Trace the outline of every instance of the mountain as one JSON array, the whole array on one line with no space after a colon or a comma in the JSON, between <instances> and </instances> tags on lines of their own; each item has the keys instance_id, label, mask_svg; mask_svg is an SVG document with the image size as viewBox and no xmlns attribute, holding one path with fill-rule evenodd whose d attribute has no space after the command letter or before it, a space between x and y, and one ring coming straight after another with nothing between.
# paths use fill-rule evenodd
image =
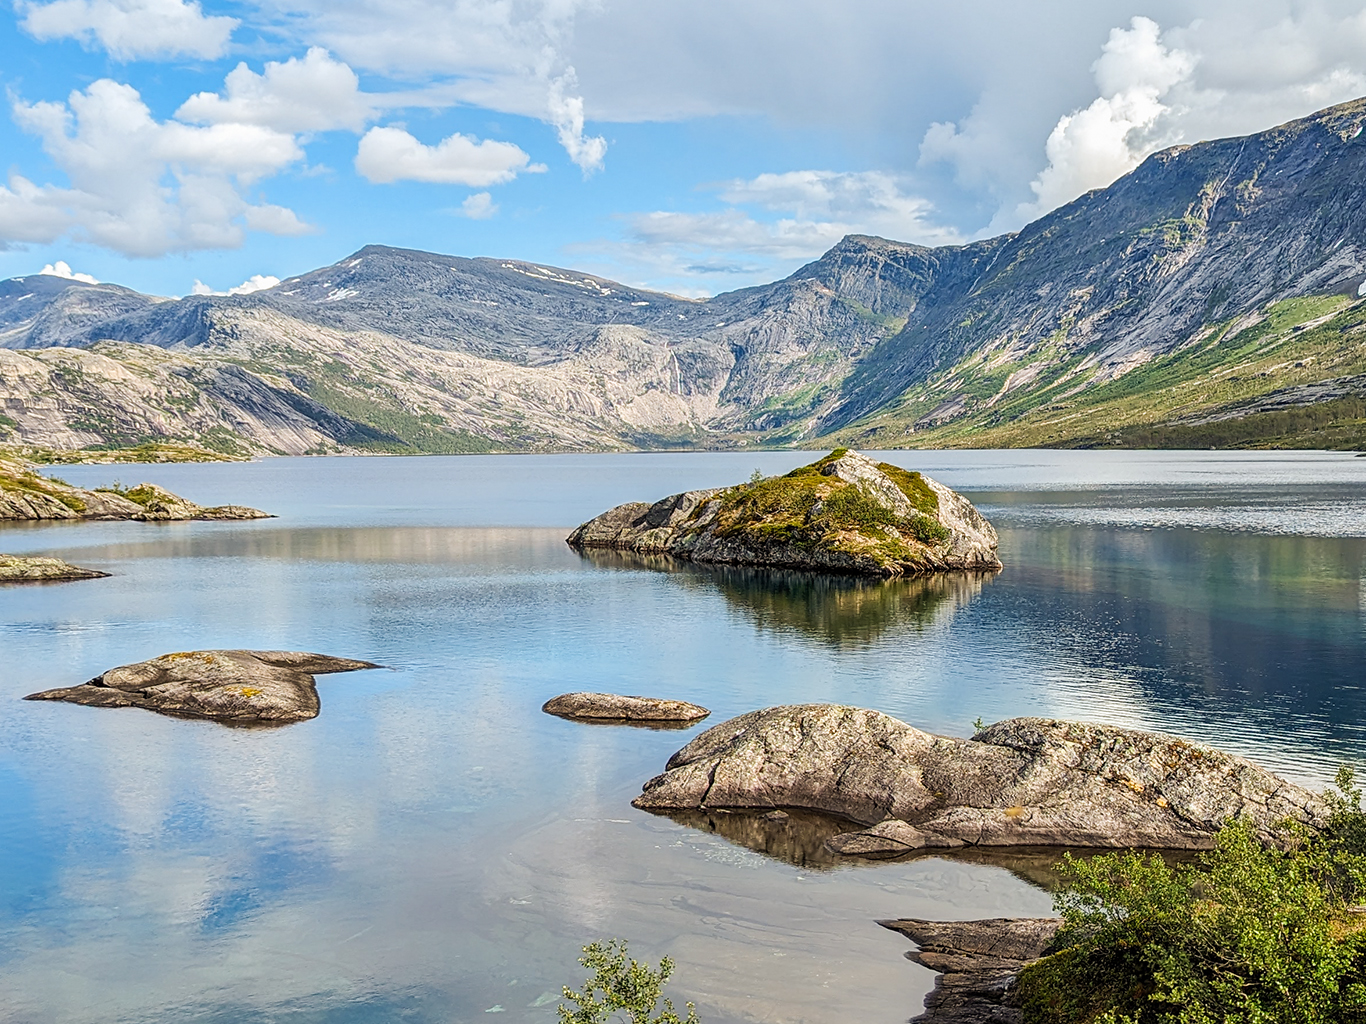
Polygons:
<instances>
[{"instance_id":1,"label":"mountain","mask_svg":"<svg viewBox=\"0 0 1366 1024\"><path fill-rule=\"evenodd\" d=\"M376 451L578 450L840 442L869 447L937 445L1366 445L1366 309L1358 295L1366 286L1366 100L1345 104L1256 135L1165 149L1106 189L1095 190L1015 233L960 246L932 248L851 235L818 260L778 282L697 301L646 291L582 273L515 260L469 259L373 245L334 264L249 295L160 299L121 288L38 275L0 283L0 441L73 448L173 440L244 454Z\"/></svg>"},{"instance_id":2,"label":"mountain","mask_svg":"<svg viewBox=\"0 0 1366 1024\"><path fill-rule=\"evenodd\" d=\"M786 281L699 301L636 289L589 275L512 260L468 259L371 245L335 264L249 295L156 300L116 288L34 276L5 283L0 299L0 390L2 439L59 448L172 439L238 452L561 450L734 443L739 436L793 424L832 399L860 356L898 328L924 279L920 248L872 238L851 238Z\"/></svg>"}]
</instances>

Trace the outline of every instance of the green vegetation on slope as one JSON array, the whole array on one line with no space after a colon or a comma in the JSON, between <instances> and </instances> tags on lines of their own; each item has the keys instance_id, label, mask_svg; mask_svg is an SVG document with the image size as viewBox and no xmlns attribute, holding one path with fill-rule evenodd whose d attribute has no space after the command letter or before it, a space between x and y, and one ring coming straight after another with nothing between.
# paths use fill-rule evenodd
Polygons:
<instances>
[{"instance_id":1,"label":"green vegetation on slope","mask_svg":"<svg viewBox=\"0 0 1366 1024\"><path fill-rule=\"evenodd\" d=\"M194 445L171 442L149 442L131 447L89 447L81 449L57 449L34 446L0 446L0 457L9 457L44 465L98 463L167 463L245 461L244 456L211 450Z\"/></svg>"},{"instance_id":2,"label":"green vegetation on slope","mask_svg":"<svg viewBox=\"0 0 1366 1024\"><path fill-rule=\"evenodd\" d=\"M1340 772L1331 826L1318 836L1297 825L1284 826L1284 850L1263 846L1250 824L1232 822L1218 834L1216 847L1193 865L1169 866L1159 856L1128 852L1103 855L1090 860L1067 858L1061 866L1064 884L1054 902L1066 921L1052 954L1025 969L1018 983L1026 1024L1358 1024L1366 1020L1366 911L1358 905L1366 891L1366 819L1351 772Z\"/></svg>"},{"instance_id":3,"label":"green vegetation on slope","mask_svg":"<svg viewBox=\"0 0 1366 1024\"><path fill-rule=\"evenodd\" d=\"M0 490L6 490L43 495L56 500L77 513L83 513L86 509L85 503L75 496L60 489L69 485L57 478L46 478L16 463L0 463Z\"/></svg>"},{"instance_id":4,"label":"green vegetation on slope","mask_svg":"<svg viewBox=\"0 0 1366 1024\"><path fill-rule=\"evenodd\" d=\"M1366 304L1341 295L1316 295L1282 301L1264 308L1257 323L1237 330L1231 321L1206 325L1185 345L1104 383L1085 386L1094 370L1060 348L1046 354L1035 351L1028 359L1042 363L1027 384L1001 392L1010 375L1035 365L1023 362L992 365L989 355L978 352L956 367L901 397L893 407L831 436L866 447L1317 447L1353 450L1366 444L1360 410L1353 397L1195 424L1220 410L1232 411L1287 388L1366 373ZM915 425L945 403L960 402L964 413L937 425Z\"/></svg>"}]
</instances>

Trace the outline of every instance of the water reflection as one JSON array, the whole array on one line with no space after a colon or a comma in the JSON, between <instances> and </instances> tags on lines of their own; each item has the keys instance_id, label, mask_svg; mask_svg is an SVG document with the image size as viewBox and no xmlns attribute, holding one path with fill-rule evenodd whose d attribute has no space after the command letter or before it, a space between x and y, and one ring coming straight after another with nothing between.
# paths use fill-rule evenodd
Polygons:
<instances>
[{"instance_id":1,"label":"water reflection","mask_svg":"<svg viewBox=\"0 0 1366 1024\"><path fill-rule=\"evenodd\" d=\"M946 625L958 610L977 598L996 573L950 573L885 580L865 577L802 572L782 569L700 564L661 555L647 555L607 550L587 550L579 555L595 567L667 572L676 584L689 590L718 592L761 630L777 633L800 633L836 648L865 645L887 633L913 632Z\"/></svg>"},{"instance_id":2,"label":"water reflection","mask_svg":"<svg viewBox=\"0 0 1366 1024\"><path fill-rule=\"evenodd\" d=\"M1056 847L967 847L953 850L929 849L893 855L848 856L834 854L825 845L828 838L864 827L837 817L811 811L791 810L777 814L747 811L705 810L677 810L657 813L681 825L721 837L739 847L807 871L827 871L895 862L938 860L1003 869L1025 883L1050 893L1062 882L1057 866L1064 856L1087 857L1114 851ZM1197 854L1184 851L1156 851L1171 864L1192 861Z\"/></svg>"}]
</instances>

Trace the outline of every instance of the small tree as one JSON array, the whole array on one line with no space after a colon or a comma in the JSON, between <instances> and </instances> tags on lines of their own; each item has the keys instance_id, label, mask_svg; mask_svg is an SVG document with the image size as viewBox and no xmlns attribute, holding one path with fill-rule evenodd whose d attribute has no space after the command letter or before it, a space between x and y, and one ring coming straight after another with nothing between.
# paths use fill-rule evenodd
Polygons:
<instances>
[{"instance_id":1,"label":"small tree","mask_svg":"<svg viewBox=\"0 0 1366 1024\"><path fill-rule=\"evenodd\" d=\"M678 1017L670 999L662 997L662 989L673 972L674 964L668 957L662 958L657 970L627 957L627 942L613 938L605 943L593 943L584 947L579 963L594 973L585 981L581 993L564 986L563 996L574 1008L559 1004L558 1013L561 1024L603 1024L620 1012L629 1024L698 1024L694 1003L686 1003L686 1018ZM662 999L662 1010L656 1011Z\"/></svg>"}]
</instances>

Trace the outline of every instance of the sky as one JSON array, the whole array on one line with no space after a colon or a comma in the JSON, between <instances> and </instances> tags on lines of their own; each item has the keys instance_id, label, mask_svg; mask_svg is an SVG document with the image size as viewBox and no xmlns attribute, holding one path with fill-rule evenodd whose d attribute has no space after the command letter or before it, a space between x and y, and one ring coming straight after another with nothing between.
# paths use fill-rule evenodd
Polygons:
<instances>
[{"instance_id":1,"label":"sky","mask_svg":"<svg viewBox=\"0 0 1366 1024\"><path fill-rule=\"evenodd\" d=\"M113 282L160 295L249 290L338 261L368 243L565 266L693 297L774 280L817 257L849 232L929 245L955 244L1011 230L1129 171L1156 149L1259 130L1366 94L1366 2L1251 0L1030 0L489 0L0 0L0 75L6 92L0 122L0 279L45 271Z\"/></svg>"}]
</instances>

